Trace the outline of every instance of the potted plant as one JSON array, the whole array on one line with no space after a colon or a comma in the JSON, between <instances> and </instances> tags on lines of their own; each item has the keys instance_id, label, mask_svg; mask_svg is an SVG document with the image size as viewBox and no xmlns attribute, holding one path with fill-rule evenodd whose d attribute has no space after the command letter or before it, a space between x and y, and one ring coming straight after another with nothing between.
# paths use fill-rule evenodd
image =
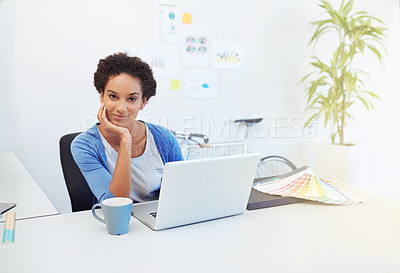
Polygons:
<instances>
[{"instance_id":1,"label":"potted plant","mask_svg":"<svg viewBox=\"0 0 400 273\"><path fill-rule=\"evenodd\" d=\"M385 28L382 21L364 11L352 13L353 1L342 1L338 9L334 9L328 1L321 0L319 5L327 17L310 23L316 28L310 42L315 48L320 38L325 36L336 37L336 45L328 61L313 55L311 64L315 70L304 77L302 83L308 79L310 83L307 89L307 110L314 114L305 122L305 127L320 117L324 117L324 127L330 129L331 144L336 144L338 138L340 148L335 148L344 150L343 145L347 145L344 140L346 126L349 120L354 118L349 111L355 102L360 101L367 110L374 109L373 100L379 98L378 94L365 90L363 80L368 74L360 68L355 67L354 58L364 56L367 51L372 52L382 64L382 51L386 52L383 40ZM325 158L322 162L318 159L312 160L330 167L326 160L327 156L326 152L322 152ZM335 149L329 146L330 150Z\"/></svg>"}]
</instances>

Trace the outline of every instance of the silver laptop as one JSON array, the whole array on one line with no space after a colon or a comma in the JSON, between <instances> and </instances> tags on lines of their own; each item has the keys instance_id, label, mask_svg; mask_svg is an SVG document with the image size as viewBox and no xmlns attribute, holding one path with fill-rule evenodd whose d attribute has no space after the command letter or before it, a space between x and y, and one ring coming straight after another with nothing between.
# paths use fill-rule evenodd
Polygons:
<instances>
[{"instance_id":1,"label":"silver laptop","mask_svg":"<svg viewBox=\"0 0 400 273\"><path fill-rule=\"evenodd\" d=\"M161 230L205 221L240 214L244 212L248 201L259 158L259 154L244 154L240 155L174 162L170 162L165 164L160 192L159 200L142 203L134 204L132 210L132 215L139 220L154 230Z\"/></svg>"}]
</instances>

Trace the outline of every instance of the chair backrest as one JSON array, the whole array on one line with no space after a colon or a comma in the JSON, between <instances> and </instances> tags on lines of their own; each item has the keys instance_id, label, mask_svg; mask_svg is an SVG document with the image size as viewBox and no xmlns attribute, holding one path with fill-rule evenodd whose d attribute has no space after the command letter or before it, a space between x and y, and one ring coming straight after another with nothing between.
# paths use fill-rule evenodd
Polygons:
<instances>
[{"instance_id":1,"label":"chair backrest","mask_svg":"<svg viewBox=\"0 0 400 273\"><path fill-rule=\"evenodd\" d=\"M72 211L74 212L91 209L93 204L94 196L89 187L79 168L75 162L72 156L70 148L71 143L76 136L81 133L73 133L62 136L59 143L60 147L60 158L64 177L69 195L71 203Z\"/></svg>"}]
</instances>

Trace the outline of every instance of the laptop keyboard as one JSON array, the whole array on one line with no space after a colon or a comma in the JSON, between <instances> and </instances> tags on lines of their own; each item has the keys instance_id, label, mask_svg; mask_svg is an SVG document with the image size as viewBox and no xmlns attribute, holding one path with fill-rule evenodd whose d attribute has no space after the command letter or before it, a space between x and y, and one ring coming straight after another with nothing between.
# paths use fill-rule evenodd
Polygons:
<instances>
[{"instance_id":1,"label":"laptop keyboard","mask_svg":"<svg viewBox=\"0 0 400 273\"><path fill-rule=\"evenodd\" d=\"M150 212L149 214L155 218L156 218L157 214L157 212Z\"/></svg>"}]
</instances>

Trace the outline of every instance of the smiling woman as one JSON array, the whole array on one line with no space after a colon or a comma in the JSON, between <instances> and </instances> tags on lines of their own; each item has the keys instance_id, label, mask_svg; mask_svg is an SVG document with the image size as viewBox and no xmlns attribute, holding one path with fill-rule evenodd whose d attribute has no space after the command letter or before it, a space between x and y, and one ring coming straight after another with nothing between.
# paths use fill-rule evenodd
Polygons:
<instances>
[{"instance_id":1,"label":"smiling woman","mask_svg":"<svg viewBox=\"0 0 400 273\"><path fill-rule=\"evenodd\" d=\"M147 101L147 97L143 97L139 80L125 73L122 73L116 76L111 76L105 87L105 90L100 93L100 99L102 103L102 108L100 108L98 115L100 122L102 117L103 111L106 115L106 119L103 124L104 125L108 121L116 126L128 129L131 134L134 133L140 136L143 132L144 124L136 120L139 110L143 109ZM100 126L100 131L105 130L104 126ZM119 139L115 139L116 143ZM133 138L137 141L139 139Z\"/></svg>"},{"instance_id":2,"label":"smiling woman","mask_svg":"<svg viewBox=\"0 0 400 273\"><path fill-rule=\"evenodd\" d=\"M137 57L131 57L124 53L117 53L99 61L97 70L94 75L94 84L100 95L101 105L97 115L99 122L87 131L76 137L71 146L71 151L75 160L97 200L94 202L100 202L105 199L113 197L129 197L136 202L140 202L157 199L160 187L163 167L166 162L183 160L180 148L176 140L170 131L163 127L137 120L138 112L144 108L147 102L156 92L156 84L150 66Z\"/></svg>"}]
</instances>

